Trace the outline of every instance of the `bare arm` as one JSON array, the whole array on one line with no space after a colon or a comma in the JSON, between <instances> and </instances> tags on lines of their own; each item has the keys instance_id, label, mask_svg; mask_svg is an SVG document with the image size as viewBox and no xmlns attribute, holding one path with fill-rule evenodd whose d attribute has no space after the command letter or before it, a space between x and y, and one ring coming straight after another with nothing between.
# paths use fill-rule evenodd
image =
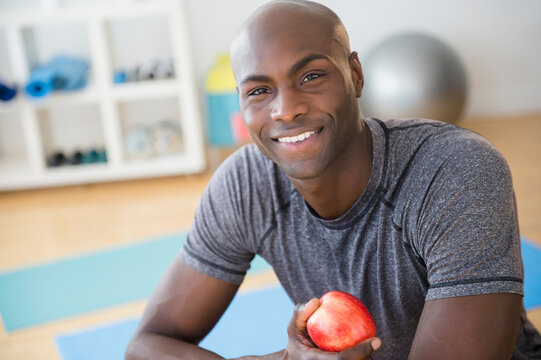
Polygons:
<instances>
[{"instance_id":1,"label":"bare arm","mask_svg":"<svg viewBox=\"0 0 541 360\"><path fill-rule=\"evenodd\" d=\"M439 359L444 360L448 359L495 360L511 359L520 320L522 297L516 294L490 294L486 295L467 296L437 300L431 300L426 302L420 319L409 357L410 360Z\"/></svg>"},{"instance_id":2,"label":"bare arm","mask_svg":"<svg viewBox=\"0 0 541 360\"><path fill-rule=\"evenodd\" d=\"M196 346L211 330L229 305L239 287L203 274L189 267L180 258L176 258L167 270L150 298L136 333L128 345L126 356L126 360L149 359L185 359L189 360L202 359L223 359L219 355ZM288 328L289 341L286 349L275 353L263 356L246 356L241 359L285 360L320 359L329 360L338 359L359 360L367 358L371 352L381 344L380 340L373 338L341 354L324 352L316 348L311 342L306 331L306 321L319 305L319 301L314 300L303 306L297 306Z\"/></svg>"},{"instance_id":3,"label":"bare arm","mask_svg":"<svg viewBox=\"0 0 541 360\"><path fill-rule=\"evenodd\" d=\"M126 359L222 359L222 357L196 346L211 330L228 306L236 293L238 286L223 282L192 269L177 257L170 266L162 277L148 303L136 333L128 346Z\"/></svg>"}]
</instances>

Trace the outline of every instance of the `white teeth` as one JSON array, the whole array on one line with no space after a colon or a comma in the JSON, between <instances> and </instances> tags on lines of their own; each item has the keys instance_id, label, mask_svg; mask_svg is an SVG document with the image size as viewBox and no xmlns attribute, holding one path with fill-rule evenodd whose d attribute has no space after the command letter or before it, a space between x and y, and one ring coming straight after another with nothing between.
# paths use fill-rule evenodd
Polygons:
<instances>
[{"instance_id":1,"label":"white teeth","mask_svg":"<svg viewBox=\"0 0 541 360\"><path fill-rule=\"evenodd\" d=\"M303 141L311 136L317 132L315 131L309 131L304 133L303 133L296 136L289 137L285 137L279 138L277 140L282 143L290 143Z\"/></svg>"}]
</instances>

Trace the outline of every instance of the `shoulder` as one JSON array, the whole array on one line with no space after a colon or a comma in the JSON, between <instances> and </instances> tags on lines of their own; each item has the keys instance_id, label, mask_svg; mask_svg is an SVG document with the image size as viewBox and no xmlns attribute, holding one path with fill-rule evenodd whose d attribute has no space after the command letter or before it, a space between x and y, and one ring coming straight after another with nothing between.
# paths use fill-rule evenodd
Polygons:
<instances>
[{"instance_id":1,"label":"shoulder","mask_svg":"<svg viewBox=\"0 0 541 360\"><path fill-rule=\"evenodd\" d=\"M443 217L448 216L447 226L451 227L453 222L462 215L471 212L480 214L478 221L483 222L491 217L496 218L507 217L514 208L514 196L511 172L505 158L487 139L472 131L450 124L421 120L396 121L384 122L388 132L388 161L386 181L386 200L394 206L393 221L406 231L405 236L408 243L419 249L420 245L417 241L435 228L433 226L444 224ZM498 216L490 216L496 209L500 212Z\"/></svg>"},{"instance_id":2,"label":"shoulder","mask_svg":"<svg viewBox=\"0 0 541 360\"><path fill-rule=\"evenodd\" d=\"M236 188L243 188L255 184L268 178L266 175L272 166L272 162L265 157L254 144L249 144L240 148L222 162L215 172L211 180L211 185L217 183L221 186L233 186Z\"/></svg>"},{"instance_id":3,"label":"shoulder","mask_svg":"<svg viewBox=\"0 0 541 360\"><path fill-rule=\"evenodd\" d=\"M511 187L511 171L505 158L495 146L483 136L470 130L451 125L444 129L436 136L432 140L432 144L426 148L430 156L440 162L444 169L456 176L460 176L471 179L475 178L484 183L488 183L492 181L498 183L507 182L507 186Z\"/></svg>"},{"instance_id":4,"label":"shoulder","mask_svg":"<svg viewBox=\"0 0 541 360\"><path fill-rule=\"evenodd\" d=\"M485 138L479 134L467 129L454 125L438 121L425 119L391 119L385 122L379 121L386 134L391 160L402 162L406 160L421 161L426 170L445 164L449 167L459 167L464 171L485 171L503 173L508 173L509 169L506 161L500 152Z\"/></svg>"}]
</instances>

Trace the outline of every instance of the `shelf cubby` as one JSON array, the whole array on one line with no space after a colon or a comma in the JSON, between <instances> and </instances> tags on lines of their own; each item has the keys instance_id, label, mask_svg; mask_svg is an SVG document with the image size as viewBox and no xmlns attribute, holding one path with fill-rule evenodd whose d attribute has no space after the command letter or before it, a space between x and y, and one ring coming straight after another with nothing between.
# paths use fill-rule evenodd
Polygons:
<instances>
[{"instance_id":1,"label":"shelf cubby","mask_svg":"<svg viewBox=\"0 0 541 360\"><path fill-rule=\"evenodd\" d=\"M61 7L52 11L15 11L0 13L0 53L8 55L0 59L0 80L18 85L19 93L14 100L0 104L0 191L19 189L196 173L206 168L199 96L194 74L185 13L182 2L175 0L143 0L135 2L89 2ZM57 54L78 57L89 61L88 82L83 89L71 91L55 91L42 98L31 98L21 91L33 70ZM134 68L154 61L170 61L171 76L160 76L143 81L115 82L115 70ZM151 156L134 156L126 150L126 139L137 126L150 129L161 136ZM104 149L106 161L80 166L53 166L47 161L57 151L68 155L89 149Z\"/></svg>"}]
</instances>

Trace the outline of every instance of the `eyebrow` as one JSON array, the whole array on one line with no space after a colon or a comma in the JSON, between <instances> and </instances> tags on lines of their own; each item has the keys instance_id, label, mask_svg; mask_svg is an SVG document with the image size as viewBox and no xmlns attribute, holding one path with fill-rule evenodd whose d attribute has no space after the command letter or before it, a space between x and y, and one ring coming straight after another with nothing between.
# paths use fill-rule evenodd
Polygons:
<instances>
[{"instance_id":1,"label":"eyebrow","mask_svg":"<svg viewBox=\"0 0 541 360\"><path fill-rule=\"evenodd\" d=\"M322 54L313 53L315 54L310 54L301 59L294 64L288 71L290 75L292 75L296 73L309 63L315 60L320 59L328 59L328 57Z\"/></svg>"},{"instance_id":2,"label":"eyebrow","mask_svg":"<svg viewBox=\"0 0 541 360\"><path fill-rule=\"evenodd\" d=\"M315 54L309 54L301 59L291 66L288 72L291 76L296 73L305 66L309 63L315 60L320 59L328 59L328 57L322 54L313 53ZM240 84L242 85L247 82L253 81L254 82L271 82L272 79L266 75L249 75L242 80Z\"/></svg>"},{"instance_id":3,"label":"eyebrow","mask_svg":"<svg viewBox=\"0 0 541 360\"><path fill-rule=\"evenodd\" d=\"M243 85L244 83L253 81L254 82L270 82L271 80L272 79L268 76L264 75L252 75L245 77L240 84Z\"/></svg>"}]
</instances>

